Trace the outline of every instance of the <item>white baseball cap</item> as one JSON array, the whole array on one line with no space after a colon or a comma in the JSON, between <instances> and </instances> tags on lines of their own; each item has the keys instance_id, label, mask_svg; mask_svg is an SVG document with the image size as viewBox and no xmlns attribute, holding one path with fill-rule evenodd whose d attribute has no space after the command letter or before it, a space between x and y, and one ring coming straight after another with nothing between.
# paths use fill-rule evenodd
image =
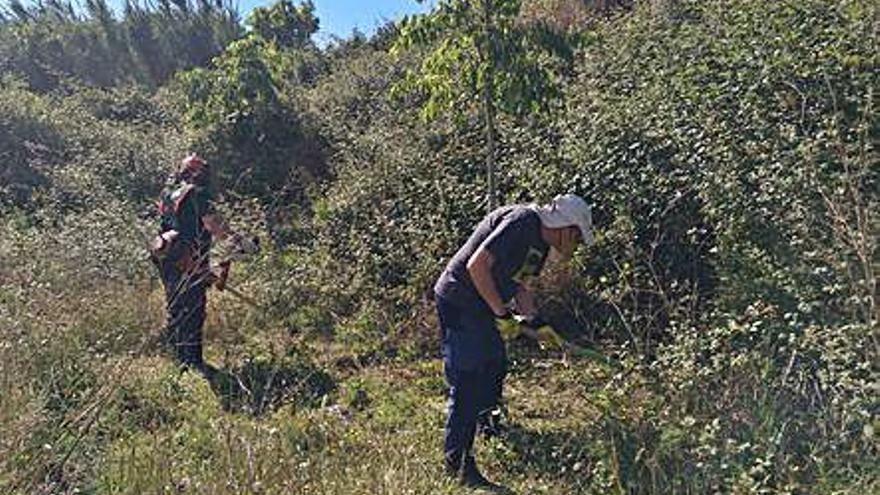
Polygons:
<instances>
[{"instance_id":1,"label":"white baseball cap","mask_svg":"<svg viewBox=\"0 0 880 495\"><path fill-rule=\"evenodd\" d=\"M591 206L580 196L573 194L557 195L550 204L535 208L544 226L548 228L559 228L577 226L580 230L583 242L587 245L592 245L595 241L592 229L592 221Z\"/></svg>"}]
</instances>

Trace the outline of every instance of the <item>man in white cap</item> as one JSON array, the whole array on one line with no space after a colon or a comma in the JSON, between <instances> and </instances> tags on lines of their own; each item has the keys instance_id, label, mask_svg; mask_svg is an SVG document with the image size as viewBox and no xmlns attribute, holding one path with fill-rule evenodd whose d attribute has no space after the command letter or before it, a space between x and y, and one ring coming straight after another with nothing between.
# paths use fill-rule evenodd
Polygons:
<instances>
[{"instance_id":1,"label":"man in white cap","mask_svg":"<svg viewBox=\"0 0 880 495\"><path fill-rule=\"evenodd\" d=\"M447 473L457 477L465 486L490 488L494 486L478 471L472 450L479 414L494 408L498 401L507 366L505 348L496 324L496 319L512 318L513 312L528 317L537 315L537 306L526 282L539 274L551 249L567 260L580 243L593 244L591 207L579 195L567 194L555 198L549 205L514 205L502 207L492 212L481 221L465 244L455 254L433 287L441 329L445 376L450 389L444 444L444 454Z\"/></svg>"}]
</instances>

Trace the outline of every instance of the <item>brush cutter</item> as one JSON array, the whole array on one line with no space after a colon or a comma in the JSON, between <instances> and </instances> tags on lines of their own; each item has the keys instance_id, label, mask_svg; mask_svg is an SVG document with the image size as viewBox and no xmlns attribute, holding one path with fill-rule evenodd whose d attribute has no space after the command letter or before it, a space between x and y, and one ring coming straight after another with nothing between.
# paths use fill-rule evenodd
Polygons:
<instances>
[{"instance_id":1,"label":"brush cutter","mask_svg":"<svg viewBox=\"0 0 880 495\"><path fill-rule=\"evenodd\" d=\"M530 318L520 315L514 315L513 318L498 320L498 328L504 340L510 340L518 336L523 335L537 341L542 348L556 348L575 356L591 360L606 369L620 369L620 364L595 350L583 347L566 340L555 331L552 327L539 317Z\"/></svg>"},{"instance_id":2,"label":"brush cutter","mask_svg":"<svg viewBox=\"0 0 880 495\"><path fill-rule=\"evenodd\" d=\"M224 287L224 291L232 295L243 302L257 309L263 309L258 302L234 288L227 285Z\"/></svg>"},{"instance_id":3,"label":"brush cutter","mask_svg":"<svg viewBox=\"0 0 880 495\"><path fill-rule=\"evenodd\" d=\"M260 251L259 239L257 237L249 238L236 234L230 237L229 241L222 246L222 259L212 271L212 278L211 285L217 289L228 293L251 306L259 309L261 306L253 299L234 288L229 286L227 282L231 263L233 261L247 260Z\"/></svg>"}]
</instances>

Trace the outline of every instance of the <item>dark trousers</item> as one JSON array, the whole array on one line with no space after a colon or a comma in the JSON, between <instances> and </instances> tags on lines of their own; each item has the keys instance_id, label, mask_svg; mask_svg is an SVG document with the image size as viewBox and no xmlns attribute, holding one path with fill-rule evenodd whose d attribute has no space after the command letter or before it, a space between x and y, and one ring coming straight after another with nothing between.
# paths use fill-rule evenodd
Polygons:
<instances>
[{"instance_id":1,"label":"dark trousers","mask_svg":"<svg viewBox=\"0 0 880 495\"><path fill-rule=\"evenodd\" d=\"M444 453L449 464L457 464L472 450L476 429L478 415L495 407L498 403L506 371L506 356L503 343L496 327L494 317L477 311L470 311L454 305L438 297L436 301L441 330L444 359L444 374L449 387L448 411L444 439Z\"/></svg>"},{"instance_id":2,"label":"dark trousers","mask_svg":"<svg viewBox=\"0 0 880 495\"><path fill-rule=\"evenodd\" d=\"M463 457L472 451L476 430L478 414L496 407L498 398L497 389L503 375L503 363L492 363L479 370L471 371L456 370L447 366L443 367L449 388L448 413L445 427L444 442L444 452L447 460L451 463L459 463Z\"/></svg>"},{"instance_id":3,"label":"dark trousers","mask_svg":"<svg viewBox=\"0 0 880 495\"><path fill-rule=\"evenodd\" d=\"M206 289L204 281L196 275L189 273L182 273L172 263L162 262L160 268L165 291L167 316L164 340L173 348L176 357L182 364L199 367L203 365L202 344L202 328L204 324L206 311Z\"/></svg>"}]
</instances>

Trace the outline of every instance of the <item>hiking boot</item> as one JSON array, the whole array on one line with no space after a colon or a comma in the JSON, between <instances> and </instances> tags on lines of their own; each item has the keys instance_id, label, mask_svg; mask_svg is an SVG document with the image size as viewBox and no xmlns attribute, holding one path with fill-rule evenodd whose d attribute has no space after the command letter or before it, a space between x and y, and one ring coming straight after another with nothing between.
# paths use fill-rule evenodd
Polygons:
<instances>
[{"instance_id":1,"label":"hiking boot","mask_svg":"<svg viewBox=\"0 0 880 495\"><path fill-rule=\"evenodd\" d=\"M200 374L206 378L210 378L216 370L202 359L188 359L184 360L178 360L178 364L182 373L190 371Z\"/></svg>"},{"instance_id":2,"label":"hiking boot","mask_svg":"<svg viewBox=\"0 0 880 495\"><path fill-rule=\"evenodd\" d=\"M466 456L462 465L460 481L463 486L470 488L484 489L493 490L498 488L498 486L486 479L479 471L476 465L475 458L472 456Z\"/></svg>"},{"instance_id":3,"label":"hiking boot","mask_svg":"<svg viewBox=\"0 0 880 495\"><path fill-rule=\"evenodd\" d=\"M483 412L478 415L477 422L477 429L479 434L486 438L498 437L502 435L506 429L502 421L504 416L504 412L501 407L497 407Z\"/></svg>"},{"instance_id":4,"label":"hiking boot","mask_svg":"<svg viewBox=\"0 0 880 495\"><path fill-rule=\"evenodd\" d=\"M214 379L218 372L217 368L216 368L204 361L200 362L202 363L193 364L192 369L200 374L209 381L211 381Z\"/></svg>"},{"instance_id":5,"label":"hiking boot","mask_svg":"<svg viewBox=\"0 0 880 495\"><path fill-rule=\"evenodd\" d=\"M461 456L454 456L444 455L444 465L446 474L452 478L459 479L461 474Z\"/></svg>"}]
</instances>

